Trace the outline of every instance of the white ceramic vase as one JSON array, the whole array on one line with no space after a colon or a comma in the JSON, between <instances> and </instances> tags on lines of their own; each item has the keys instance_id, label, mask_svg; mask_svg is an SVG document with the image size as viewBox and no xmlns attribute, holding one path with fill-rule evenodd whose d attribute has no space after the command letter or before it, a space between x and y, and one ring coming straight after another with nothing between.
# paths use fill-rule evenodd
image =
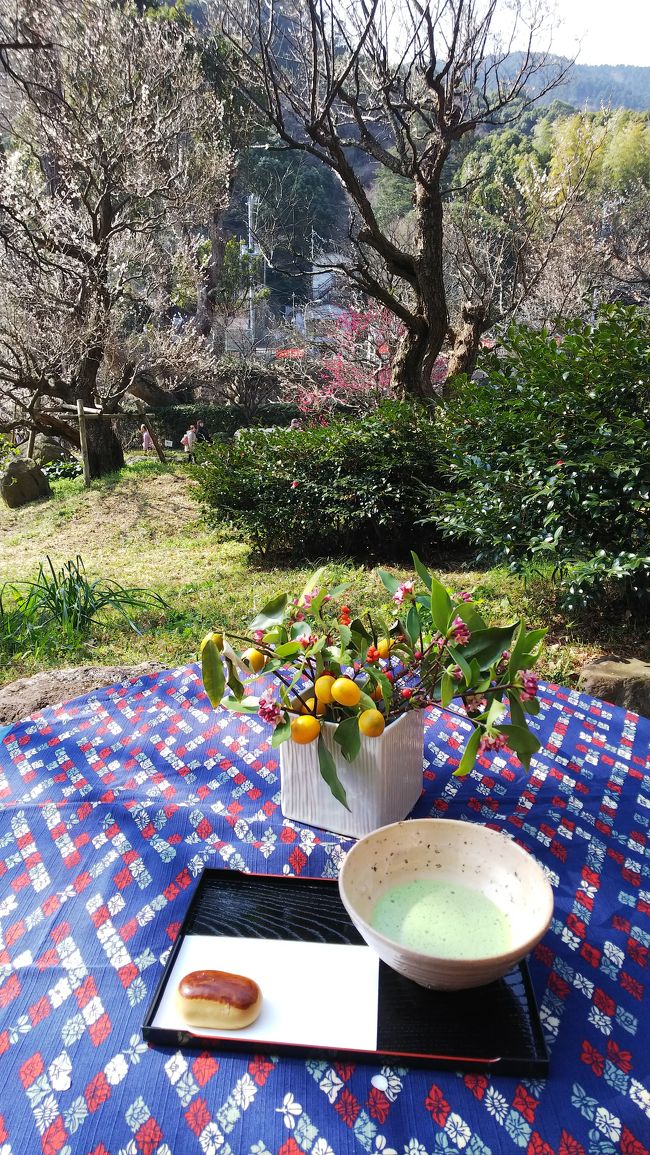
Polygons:
<instances>
[{"instance_id":1,"label":"white ceramic vase","mask_svg":"<svg viewBox=\"0 0 650 1155\"><path fill-rule=\"evenodd\" d=\"M357 839L380 827L406 818L422 792L424 715L422 710L411 710L404 713L377 738L361 737L361 750L352 762L346 761L334 739L335 723L323 723L322 732L325 743L334 758L339 778L345 788L349 810L336 800L320 773L316 741L303 745L288 741L280 746L281 778L281 808L284 817Z\"/></svg>"}]
</instances>

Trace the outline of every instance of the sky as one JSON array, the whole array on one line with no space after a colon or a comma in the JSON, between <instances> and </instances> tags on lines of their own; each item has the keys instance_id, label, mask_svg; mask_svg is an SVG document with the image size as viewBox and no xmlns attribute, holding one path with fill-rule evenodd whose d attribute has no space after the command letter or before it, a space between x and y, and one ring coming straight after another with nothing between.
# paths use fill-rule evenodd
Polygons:
<instances>
[{"instance_id":1,"label":"sky","mask_svg":"<svg viewBox=\"0 0 650 1155\"><path fill-rule=\"evenodd\" d=\"M626 64L650 67L650 0L564 0L558 7L561 21L555 25L552 50L559 55L571 56L577 53L578 63L591 64Z\"/></svg>"}]
</instances>

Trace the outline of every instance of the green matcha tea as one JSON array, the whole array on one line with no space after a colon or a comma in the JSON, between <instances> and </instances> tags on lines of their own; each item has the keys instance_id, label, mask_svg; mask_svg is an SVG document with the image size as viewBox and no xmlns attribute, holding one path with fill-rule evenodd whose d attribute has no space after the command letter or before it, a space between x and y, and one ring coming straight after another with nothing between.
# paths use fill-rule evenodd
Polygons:
<instances>
[{"instance_id":1,"label":"green matcha tea","mask_svg":"<svg viewBox=\"0 0 650 1155\"><path fill-rule=\"evenodd\" d=\"M511 929L507 918L495 904L479 892L455 882L421 879L390 887L375 904L370 920L372 927L380 933L410 949L442 958L471 959L499 954L507 950L511 944Z\"/></svg>"}]
</instances>

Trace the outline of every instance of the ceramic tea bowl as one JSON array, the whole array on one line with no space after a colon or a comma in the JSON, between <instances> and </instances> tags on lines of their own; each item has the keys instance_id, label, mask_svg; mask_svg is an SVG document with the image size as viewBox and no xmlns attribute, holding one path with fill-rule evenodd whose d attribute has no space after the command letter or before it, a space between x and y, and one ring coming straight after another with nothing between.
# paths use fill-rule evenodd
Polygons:
<instances>
[{"instance_id":1,"label":"ceramic tea bowl","mask_svg":"<svg viewBox=\"0 0 650 1155\"><path fill-rule=\"evenodd\" d=\"M439 990L457 990L485 985L503 976L538 944L549 926L553 910L553 890L537 860L508 837L479 824L445 819L421 819L399 822L380 828L360 839L348 853L340 870L339 885L342 902L363 938L387 965L420 985Z\"/></svg>"}]
</instances>

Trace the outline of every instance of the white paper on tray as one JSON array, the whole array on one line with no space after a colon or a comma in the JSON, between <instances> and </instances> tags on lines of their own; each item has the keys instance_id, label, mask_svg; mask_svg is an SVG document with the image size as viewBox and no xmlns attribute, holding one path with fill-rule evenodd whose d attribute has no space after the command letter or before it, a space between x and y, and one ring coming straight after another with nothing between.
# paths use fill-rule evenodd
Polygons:
<instances>
[{"instance_id":1,"label":"white paper on tray","mask_svg":"<svg viewBox=\"0 0 650 1155\"><path fill-rule=\"evenodd\" d=\"M377 1050L378 982L379 958L368 946L250 938L188 935L183 940L153 1022L153 1027L188 1031L206 1037L268 1041L295 1045L365 1050ZM259 1018L247 1028L229 1031L188 1026L176 1004L176 991L181 978L193 970L221 970L248 976L258 983L263 995L263 1005Z\"/></svg>"}]
</instances>

